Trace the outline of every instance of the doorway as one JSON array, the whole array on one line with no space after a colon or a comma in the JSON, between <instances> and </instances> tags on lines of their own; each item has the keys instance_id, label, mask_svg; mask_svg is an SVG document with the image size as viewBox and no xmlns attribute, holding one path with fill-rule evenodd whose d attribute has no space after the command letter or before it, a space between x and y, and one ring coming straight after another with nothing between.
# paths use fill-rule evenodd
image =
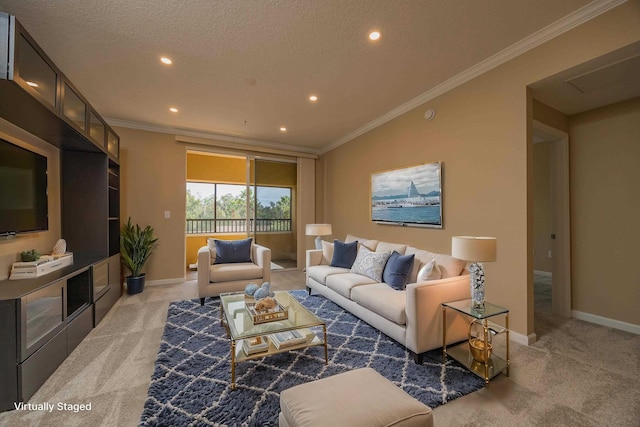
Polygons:
<instances>
[{"instance_id":1,"label":"doorway","mask_svg":"<svg viewBox=\"0 0 640 427\"><path fill-rule=\"evenodd\" d=\"M534 311L566 318L571 318L571 273L570 228L569 159L569 139L567 133L534 120L534 171L536 184L535 188L534 217Z\"/></svg>"},{"instance_id":2,"label":"doorway","mask_svg":"<svg viewBox=\"0 0 640 427\"><path fill-rule=\"evenodd\" d=\"M296 267L296 242L294 230L296 226L297 172L297 165L295 160L270 159L253 156L232 155L203 151L187 150L187 160L186 241L186 266L192 269L196 267L199 247L206 246L209 238L232 240L252 237L255 243L269 247L272 252L272 269L277 270Z\"/></svg>"}]
</instances>

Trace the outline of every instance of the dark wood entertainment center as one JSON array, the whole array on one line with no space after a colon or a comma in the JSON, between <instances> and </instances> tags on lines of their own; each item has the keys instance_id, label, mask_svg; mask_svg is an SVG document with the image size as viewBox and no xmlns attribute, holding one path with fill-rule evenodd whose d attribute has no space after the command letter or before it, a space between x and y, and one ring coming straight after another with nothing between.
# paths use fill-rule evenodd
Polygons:
<instances>
[{"instance_id":1,"label":"dark wood entertainment center","mask_svg":"<svg viewBox=\"0 0 640 427\"><path fill-rule=\"evenodd\" d=\"M119 137L51 60L15 18L5 13L0 13L0 117L60 149L62 235L74 257L74 264L37 278L0 281L0 411L14 409L14 403L28 400L93 328L98 324L122 294L119 248L120 216Z\"/></svg>"}]
</instances>

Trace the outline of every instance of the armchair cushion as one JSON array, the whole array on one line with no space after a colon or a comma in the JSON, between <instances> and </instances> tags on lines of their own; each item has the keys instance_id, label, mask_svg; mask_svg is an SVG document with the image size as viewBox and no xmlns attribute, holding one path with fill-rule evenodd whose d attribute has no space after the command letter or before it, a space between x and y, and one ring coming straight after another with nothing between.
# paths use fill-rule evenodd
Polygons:
<instances>
[{"instance_id":1,"label":"armchair cushion","mask_svg":"<svg viewBox=\"0 0 640 427\"><path fill-rule=\"evenodd\" d=\"M210 282L222 282L240 280L244 280L261 279L263 275L263 268L253 263L250 262L246 263L235 263L215 264L210 267Z\"/></svg>"},{"instance_id":2,"label":"armchair cushion","mask_svg":"<svg viewBox=\"0 0 640 427\"><path fill-rule=\"evenodd\" d=\"M251 252L252 238L246 238L248 239L236 240L215 240L216 255L215 260L215 264L240 263L251 263Z\"/></svg>"}]
</instances>

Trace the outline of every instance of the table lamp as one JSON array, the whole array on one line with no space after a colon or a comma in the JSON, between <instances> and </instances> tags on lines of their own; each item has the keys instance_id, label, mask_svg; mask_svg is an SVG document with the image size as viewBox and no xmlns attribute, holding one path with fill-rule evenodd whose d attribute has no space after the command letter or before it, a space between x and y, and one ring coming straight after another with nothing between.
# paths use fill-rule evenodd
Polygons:
<instances>
[{"instance_id":1,"label":"table lamp","mask_svg":"<svg viewBox=\"0 0 640 427\"><path fill-rule=\"evenodd\" d=\"M331 224L306 224L306 230L305 234L309 236L316 236L315 243L315 249L322 249L321 240L321 236L332 235L332 229Z\"/></svg>"},{"instance_id":2,"label":"table lamp","mask_svg":"<svg viewBox=\"0 0 640 427\"><path fill-rule=\"evenodd\" d=\"M473 263L469 266L470 276L470 282L472 305L474 307L484 307L485 294L484 279L484 266L479 262L488 262L496 260L496 237L452 236L452 256Z\"/></svg>"}]
</instances>

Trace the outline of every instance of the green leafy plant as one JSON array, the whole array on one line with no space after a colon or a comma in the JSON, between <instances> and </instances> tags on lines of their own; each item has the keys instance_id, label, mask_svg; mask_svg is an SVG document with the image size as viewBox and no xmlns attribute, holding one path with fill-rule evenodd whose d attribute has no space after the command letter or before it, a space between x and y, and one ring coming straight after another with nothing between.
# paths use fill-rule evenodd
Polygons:
<instances>
[{"instance_id":1,"label":"green leafy plant","mask_svg":"<svg viewBox=\"0 0 640 427\"><path fill-rule=\"evenodd\" d=\"M20 258L22 262L28 262L37 261L40 257L41 256L40 252L35 249L29 249L31 250L22 251L20 254Z\"/></svg>"},{"instance_id":2,"label":"green leafy plant","mask_svg":"<svg viewBox=\"0 0 640 427\"><path fill-rule=\"evenodd\" d=\"M121 258L125 267L131 271L133 277L139 277L144 266L157 244L156 243L158 239L153 236L154 230L149 224L143 229L137 224L132 224L130 217L121 232Z\"/></svg>"}]
</instances>

